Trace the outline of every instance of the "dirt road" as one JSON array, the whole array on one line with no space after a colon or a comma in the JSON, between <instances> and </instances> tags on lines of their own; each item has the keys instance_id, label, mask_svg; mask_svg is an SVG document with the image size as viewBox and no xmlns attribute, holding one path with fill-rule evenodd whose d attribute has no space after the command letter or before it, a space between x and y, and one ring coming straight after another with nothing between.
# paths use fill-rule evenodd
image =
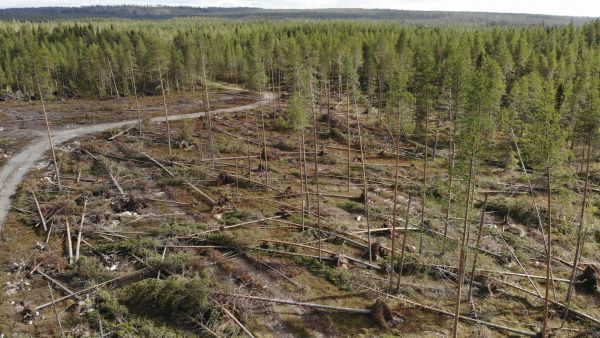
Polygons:
<instances>
[{"instance_id":1,"label":"dirt road","mask_svg":"<svg viewBox=\"0 0 600 338\"><path fill-rule=\"evenodd\" d=\"M49 149L49 145L47 137L40 136L24 149L10 158L0 170L0 232L2 231L11 203L11 198L27 172L31 169L36 162L42 158ZM138 123L138 120L124 121L83 126L70 129L56 130L52 132L53 140L55 146L65 142L76 137L126 126L130 126ZM260 101L251 104L234 107L212 110L210 114L216 114L231 113L255 108L260 105ZM203 117L205 114L203 111L197 113L168 116L170 121ZM271 99L271 93L263 93L262 100L266 105ZM165 121L165 117L156 117L151 120L154 122L161 122Z\"/></svg>"}]
</instances>

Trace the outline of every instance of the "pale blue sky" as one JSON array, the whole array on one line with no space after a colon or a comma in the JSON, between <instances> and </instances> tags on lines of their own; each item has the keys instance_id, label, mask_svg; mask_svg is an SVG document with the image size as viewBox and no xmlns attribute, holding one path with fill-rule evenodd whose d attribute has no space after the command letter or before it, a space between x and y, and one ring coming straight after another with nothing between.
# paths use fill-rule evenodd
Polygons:
<instances>
[{"instance_id":1,"label":"pale blue sky","mask_svg":"<svg viewBox=\"0 0 600 338\"><path fill-rule=\"evenodd\" d=\"M600 1L596 0L498 0L494 1L476 0L346 0L342 1L336 0L258 0L128 0L124 2L112 0L90 0L86 1L76 0L0 0L0 8L17 7L64 6L99 5L131 4L146 5L174 5L208 7L235 7L240 6L270 8L384 8L414 10L470 11L544 14L574 16L600 16Z\"/></svg>"}]
</instances>

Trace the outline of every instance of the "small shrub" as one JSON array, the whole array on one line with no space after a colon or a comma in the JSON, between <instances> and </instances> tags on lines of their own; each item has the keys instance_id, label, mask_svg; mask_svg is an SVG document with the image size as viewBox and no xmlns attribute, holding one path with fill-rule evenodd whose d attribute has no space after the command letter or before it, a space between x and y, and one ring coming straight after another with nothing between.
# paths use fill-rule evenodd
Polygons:
<instances>
[{"instance_id":1,"label":"small shrub","mask_svg":"<svg viewBox=\"0 0 600 338\"><path fill-rule=\"evenodd\" d=\"M146 263L156 271L164 270L173 273L182 273L187 270L190 270L195 267L199 265L197 257L188 253L177 253L168 255L163 258L160 256L152 256L147 259Z\"/></svg>"},{"instance_id":2,"label":"small shrub","mask_svg":"<svg viewBox=\"0 0 600 338\"><path fill-rule=\"evenodd\" d=\"M350 281L352 280L351 275L350 277L351 272L347 270L342 270L331 267L322 262L320 262L316 259L308 257L295 257L293 258L302 264L307 266L309 271L314 274L320 275L322 276L333 285L343 290L348 291L351 289L351 285Z\"/></svg>"},{"instance_id":3,"label":"small shrub","mask_svg":"<svg viewBox=\"0 0 600 338\"><path fill-rule=\"evenodd\" d=\"M330 165L334 165L338 163L338 158L332 155L328 155L330 154L326 155L325 155L318 158L318 162L319 164Z\"/></svg>"},{"instance_id":4,"label":"small shrub","mask_svg":"<svg viewBox=\"0 0 600 338\"><path fill-rule=\"evenodd\" d=\"M156 249L159 245L158 241L154 238L143 238L139 239L129 239L123 240L116 242L107 243L99 245L98 248L99 251L107 253L119 253L125 255L134 255L138 257L145 257L152 253L155 253Z\"/></svg>"},{"instance_id":5,"label":"small shrub","mask_svg":"<svg viewBox=\"0 0 600 338\"><path fill-rule=\"evenodd\" d=\"M65 274L73 283L80 285L84 285L87 283L99 283L110 279L114 277L115 273L106 269L99 261L96 257L91 257L81 256L79 260L69 267Z\"/></svg>"},{"instance_id":6,"label":"small shrub","mask_svg":"<svg viewBox=\"0 0 600 338\"><path fill-rule=\"evenodd\" d=\"M158 185L162 187L180 187L184 186L185 182L185 180L181 178L165 177L162 178L158 180Z\"/></svg>"},{"instance_id":7,"label":"small shrub","mask_svg":"<svg viewBox=\"0 0 600 338\"><path fill-rule=\"evenodd\" d=\"M282 151L298 151L298 145L291 142L287 142L283 140L280 140L271 147L273 147Z\"/></svg>"},{"instance_id":8,"label":"small shrub","mask_svg":"<svg viewBox=\"0 0 600 338\"><path fill-rule=\"evenodd\" d=\"M172 276L163 280L154 279L154 278L142 280L129 286L123 290L123 301L131 308L144 313L150 313L161 316L168 319L179 321L187 321L190 316L197 318L204 318L209 316L212 308L210 301L211 290L213 285L211 280L206 273L202 276L191 279Z\"/></svg>"},{"instance_id":9,"label":"small shrub","mask_svg":"<svg viewBox=\"0 0 600 338\"><path fill-rule=\"evenodd\" d=\"M232 211L224 214L222 220L223 218L223 222L227 225L232 225L240 223L248 220L251 215L251 214L245 211L241 211L235 210L237 211Z\"/></svg>"},{"instance_id":10,"label":"small shrub","mask_svg":"<svg viewBox=\"0 0 600 338\"><path fill-rule=\"evenodd\" d=\"M112 321L116 321L121 322L125 321L129 313L127 308L119 303L117 299L108 291L104 289L100 289L96 294L95 300L97 309L100 314L106 319Z\"/></svg>"}]
</instances>

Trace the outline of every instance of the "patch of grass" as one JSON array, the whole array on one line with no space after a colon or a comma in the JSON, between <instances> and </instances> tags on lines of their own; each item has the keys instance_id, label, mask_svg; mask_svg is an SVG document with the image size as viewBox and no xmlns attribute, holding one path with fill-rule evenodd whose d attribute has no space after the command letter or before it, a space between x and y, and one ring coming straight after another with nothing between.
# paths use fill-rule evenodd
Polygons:
<instances>
[{"instance_id":1,"label":"patch of grass","mask_svg":"<svg viewBox=\"0 0 600 338\"><path fill-rule=\"evenodd\" d=\"M503 217L508 216L517 222L528 225L536 225L538 221L536 213L530 202L519 199L511 199L509 200L496 200L488 201L487 209L498 212L499 216ZM540 210L540 217L545 218L546 211L542 206L538 206Z\"/></svg>"},{"instance_id":2,"label":"patch of grass","mask_svg":"<svg viewBox=\"0 0 600 338\"><path fill-rule=\"evenodd\" d=\"M157 184L162 187L183 187L185 183L185 180L181 178L165 177L158 179Z\"/></svg>"},{"instance_id":3,"label":"patch of grass","mask_svg":"<svg viewBox=\"0 0 600 338\"><path fill-rule=\"evenodd\" d=\"M364 212L364 205L361 203L356 202L352 201L344 201L337 204L338 207L348 212L348 213L357 214L363 214Z\"/></svg>"},{"instance_id":4,"label":"patch of grass","mask_svg":"<svg viewBox=\"0 0 600 338\"><path fill-rule=\"evenodd\" d=\"M319 164L330 165L334 165L338 163L338 158L332 155L328 154L323 156L318 157L318 162Z\"/></svg>"},{"instance_id":5,"label":"patch of grass","mask_svg":"<svg viewBox=\"0 0 600 338\"><path fill-rule=\"evenodd\" d=\"M186 271L188 271L200 266L200 261L198 257L188 253L178 253L174 254L167 255L163 258L158 255L150 257L145 262L156 271L164 270L173 273L183 273Z\"/></svg>"},{"instance_id":6,"label":"patch of grass","mask_svg":"<svg viewBox=\"0 0 600 338\"><path fill-rule=\"evenodd\" d=\"M351 286L350 281L352 280L351 273L347 270L336 269L335 267L331 267L322 262L320 262L316 259L308 257L294 257L293 259L299 263L307 267L310 272L314 274L319 275L323 277L333 285L343 290L347 291L351 290Z\"/></svg>"},{"instance_id":7,"label":"patch of grass","mask_svg":"<svg viewBox=\"0 0 600 338\"><path fill-rule=\"evenodd\" d=\"M179 235L187 235L206 229L206 224L187 221L176 221L165 225L162 227L150 230L150 234L154 235L167 238Z\"/></svg>"},{"instance_id":8,"label":"patch of grass","mask_svg":"<svg viewBox=\"0 0 600 338\"><path fill-rule=\"evenodd\" d=\"M298 151L298 146L296 141L296 143L289 141L280 140L271 146L282 151Z\"/></svg>"}]
</instances>

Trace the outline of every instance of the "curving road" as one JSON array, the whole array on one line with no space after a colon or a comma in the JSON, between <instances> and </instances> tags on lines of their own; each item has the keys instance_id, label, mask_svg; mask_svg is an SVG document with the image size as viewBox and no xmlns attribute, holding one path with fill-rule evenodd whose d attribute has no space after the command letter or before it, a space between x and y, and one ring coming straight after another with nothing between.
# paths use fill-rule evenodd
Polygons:
<instances>
[{"instance_id":1,"label":"curving road","mask_svg":"<svg viewBox=\"0 0 600 338\"><path fill-rule=\"evenodd\" d=\"M11 198L27 172L32 168L34 164L44 156L49 147L47 136L42 137L40 136L34 140L31 144L10 158L0 170L0 233L2 230L7 216L10 209L11 202ZM65 142L73 138L89 134L137 124L138 120L132 120L109 123L105 123L83 126L74 128L55 131L52 132L53 142L55 146ZM211 114L230 113L252 109L260 106L260 101L251 104L234 107L212 110ZM206 114L203 112L189 114L173 115L169 116L169 121L179 120L203 117ZM267 102L272 99L271 93L263 93L262 98L262 102ZM151 119L154 122L160 122L164 121L165 117L156 117Z\"/></svg>"}]
</instances>

